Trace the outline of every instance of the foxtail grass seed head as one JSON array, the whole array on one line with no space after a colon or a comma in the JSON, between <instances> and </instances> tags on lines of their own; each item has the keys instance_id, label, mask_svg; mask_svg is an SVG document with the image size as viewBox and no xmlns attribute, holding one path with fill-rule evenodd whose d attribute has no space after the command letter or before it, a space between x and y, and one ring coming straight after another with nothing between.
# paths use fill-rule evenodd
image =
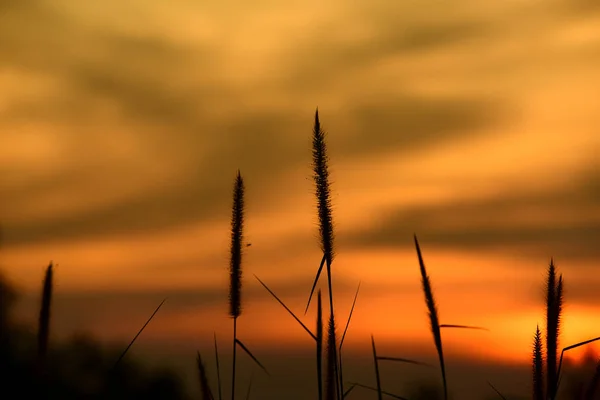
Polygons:
<instances>
[{"instance_id":1,"label":"foxtail grass seed head","mask_svg":"<svg viewBox=\"0 0 600 400\"><path fill-rule=\"evenodd\" d=\"M316 186L315 192L317 200L317 206L319 222L319 228L321 247L327 262L330 266L334 256L333 240L334 238L333 231L332 208L329 178L327 148L325 141L325 134L321 127L319 119L318 108L315 114L315 120L313 132L313 176Z\"/></svg>"},{"instance_id":2,"label":"foxtail grass seed head","mask_svg":"<svg viewBox=\"0 0 600 400\"><path fill-rule=\"evenodd\" d=\"M429 317L431 329L440 364L444 390L444 399L447 400L448 396L446 375L440 327L438 312L433 293L429 277L426 270L418 240L415 234L414 239L419 262L422 281L422 285Z\"/></svg>"},{"instance_id":3,"label":"foxtail grass seed head","mask_svg":"<svg viewBox=\"0 0 600 400\"><path fill-rule=\"evenodd\" d=\"M51 261L46 270L43 285L42 295L39 319L38 336L38 359L41 363L45 359L47 351L49 339L49 330L51 314L51 305L53 286L53 265Z\"/></svg>"},{"instance_id":4,"label":"foxtail grass seed head","mask_svg":"<svg viewBox=\"0 0 600 400\"><path fill-rule=\"evenodd\" d=\"M337 399L339 384L338 386L337 373L337 358L336 351L337 345L336 340L335 323L333 314L331 314L329 319L326 352L327 353L326 360L327 364L326 365L325 400L333 400Z\"/></svg>"},{"instance_id":5,"label":"foxtail grass seed head","mask_svg":"<svg viewBox=\"0 0 600 400\"><path fill-rule=\"evenodd\" d=\"M533 356L532 363L533 385L533 400L544 400L544 385L543 362L542 339L541 333L538 326L534 337Z\"/></svg>"},{"instance_id":6,"label":"foxtail grass seed head","mask_svg":"<svg viewBox=\"0 0 600 400\"><path fill-rule=\"evenodd\" d=\"M244 185L242 177L239 170L238 171L234 186L231 226L231 248L230 271L230 277L229 300L230 308L229 313L231 317L236 318L240 316L241 312L242 260L243 225L244 221Z\"/></svg>"},{"instance_id":7,"label":"foxtail grass seed head","mask_svg":"<svg viewBox=\"0 0 600 400\"><path fill-rule=\"evenodd\" d=\"M557 365L557 361L560 321L560 315L562 308L562 275L559 279L557 284L556 275L556 269L552 258L548 268L548 274L546 286L546 374L547 378L546 383L546 394L550 399L554 399L556 395L556 389L558 385Z\"/></svg>"}]
</instances>

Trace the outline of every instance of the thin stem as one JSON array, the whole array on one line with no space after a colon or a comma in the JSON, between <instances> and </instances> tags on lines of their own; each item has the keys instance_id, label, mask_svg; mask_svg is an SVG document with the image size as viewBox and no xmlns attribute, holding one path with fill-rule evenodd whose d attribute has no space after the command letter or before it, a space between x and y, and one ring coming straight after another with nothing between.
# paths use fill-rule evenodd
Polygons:
<instances>
[{"instance_id":1,"label":"thin stem","mask_svg":"<svg viewBox=\"0 0 600 400\"><path fill-rule=\"evenodd\" d=\"M236 368L236 349L237 347L236 343L237 339L237 317L234 317L233 322L233 357L232 378L232 395L231 400L235 400L235 388Z\"/></svg>"}]
</instances>

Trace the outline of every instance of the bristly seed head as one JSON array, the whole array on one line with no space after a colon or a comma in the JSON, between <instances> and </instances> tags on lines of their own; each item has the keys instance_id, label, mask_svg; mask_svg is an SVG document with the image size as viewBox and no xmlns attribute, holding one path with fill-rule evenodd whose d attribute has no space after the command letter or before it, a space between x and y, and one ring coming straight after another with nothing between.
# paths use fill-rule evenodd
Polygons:
<instances>
[{"instance_id":1,"label":"bristly seed head","mask_svg":"<svg viewBox=\"0 0 600 400\"><path fill-rule=\"evenodd\" d=\"M239 169L238 171L234 186L232 214L231 227L231 249L230 272L230 286L229 295L230 309L229 313L234 319L241 315L241 285L242 271L241 267L242 251L244 211L244 185Z\"/></svg>"},{"instance_id":2,"label":"bristly seed head","mask_svg":"<svg viewBox=\"0 0 600 400\"><path fill-rule=\"evenodd\" d=\"M49 339L49 331L51 308L53 285L53 263L50 262L46 270L43 285L41 304L39 319L38 336L38 358L41 363L45 359L47 351Z\"/></svg>"},{"instance_id":3,"label":"bristly seed head","mask_svg":"<svg viewBox=\"0 0 600 400\"><path fill-rule=\"evenodd\" d=\"M319 228L321 248L326 258L328 265L331 265L334 256L333 241L333 230L332 209L329 178L327 150L325 140L325 133L321 128L317 109L315 115L315 121L313 133L313 165L314 179L316 186L317 205L319 220Z\"/></svg>"},{"instance_id":4,"label":"bristly seed head","mask_svg":"<svg viewBox=\"0 0 600 400\"><path fill-rule=\"evenodd\" d=\"M543 365L542 342L542 338L541 333L538 326L534 337L533 356L532 362L533 384L533 400L544 400L544 382Z\"/></svg>"}]
</instances>

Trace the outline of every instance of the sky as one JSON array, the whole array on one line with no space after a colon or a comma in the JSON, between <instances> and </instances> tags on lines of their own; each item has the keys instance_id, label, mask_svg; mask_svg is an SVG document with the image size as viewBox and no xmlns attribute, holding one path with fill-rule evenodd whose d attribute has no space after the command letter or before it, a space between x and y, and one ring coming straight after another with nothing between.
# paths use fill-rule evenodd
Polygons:
<instances>
[{"instance_id":1,"label":"sky","mask_svg":"<svg viewBox=\"0 0 600 400\"><path fill-rule=\"evenodd\" d=\"M57 339L83 329L106 341L129 340L164 297L168 301L140 339L140 348L212 348L213 331L226 343L232 332L227 303L231 202L234 178L239 168L246 184L246 216L242 315L238 324L243 341L258 354L308 347L306 334L254 279L255 273L295 311L302 314L321 257L311 167L311 137L316 107L327 135L332 183L336 256L333 267L336 311L344 322L359 281L361 289L346 344L367 350L371 333L389 352L416 351L416 356L434 354L412 236L417 233L435 292L442 323L484 326L490 331L447 331L444 338L449 353L472 360L515 364L528 362L535 325L543 326L543 281L551 256L565 280L564 345L600 335L599 269L600 265L600 110L596 99L600 76L600 6L594 0L424 1L253 1L104 1L0 1L0 224L2 231L1 271L22 291L22 318L34 321L43 271L51 259L57 265L53 334ZM314 308L303 320L314 323Z\"/></svg>"}]
</instances>

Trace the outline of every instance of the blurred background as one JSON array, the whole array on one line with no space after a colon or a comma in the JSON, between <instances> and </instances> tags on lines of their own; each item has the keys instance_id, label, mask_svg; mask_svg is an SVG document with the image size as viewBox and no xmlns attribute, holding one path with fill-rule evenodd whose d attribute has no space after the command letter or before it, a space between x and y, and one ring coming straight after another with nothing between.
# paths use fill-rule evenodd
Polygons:
<instances>
[{"instance_id":1,"label":"blurred background","mask_svg":"<svg viewBox=\"0 0 600 400\"><path fill-rule=\"evenodd\" d=\"M225 369L230 352L231 326L227 305L229 225L233 180L239 167L246 182L246 241L244 260L243 313L238 323L239 336L273 373L270 379L241 357L241 387L253 376L253 391L266 400L291 387L298 399L313 398L312 341L254 279L256 273L295 311L302 314L320 258L311 172L311 132L317 105L329 146L337 256L333 267L337 317L344 322L359 280L362 288L346 339L347 379L373 384L368 338L373 333L383 354L435 361L412 236L418 234L437 299L442 323L485 326L491 331L444 331L451 390L462 399L492 397L486 379L506 393L529 395L531 344L537 323L543 326L543 280L551 256L566 281L562 346L600 335L600 273L600 111L596 96L600 81L600 3L592 0L425 1L256 1L119 1L0 0L0 219L2 234L0 270L19 295L13 310L15 323L34 326L44 269L51 259L57 264L51 339L57 345L80 331L106 345L127 344L165 296L168 300L129 354L143 364L174 368L190 390L196 391L195 350L207 355L210 379L214 381L213 332L217 332ZM420 382L439 382L439 371L423 371L405 366L388 366L384 372L384 387L403 395ZM316 314L312 308L304 320L312 324ZM573 352L573 362L585 359L582 352Z\"/></svg>"}]
</instances>

